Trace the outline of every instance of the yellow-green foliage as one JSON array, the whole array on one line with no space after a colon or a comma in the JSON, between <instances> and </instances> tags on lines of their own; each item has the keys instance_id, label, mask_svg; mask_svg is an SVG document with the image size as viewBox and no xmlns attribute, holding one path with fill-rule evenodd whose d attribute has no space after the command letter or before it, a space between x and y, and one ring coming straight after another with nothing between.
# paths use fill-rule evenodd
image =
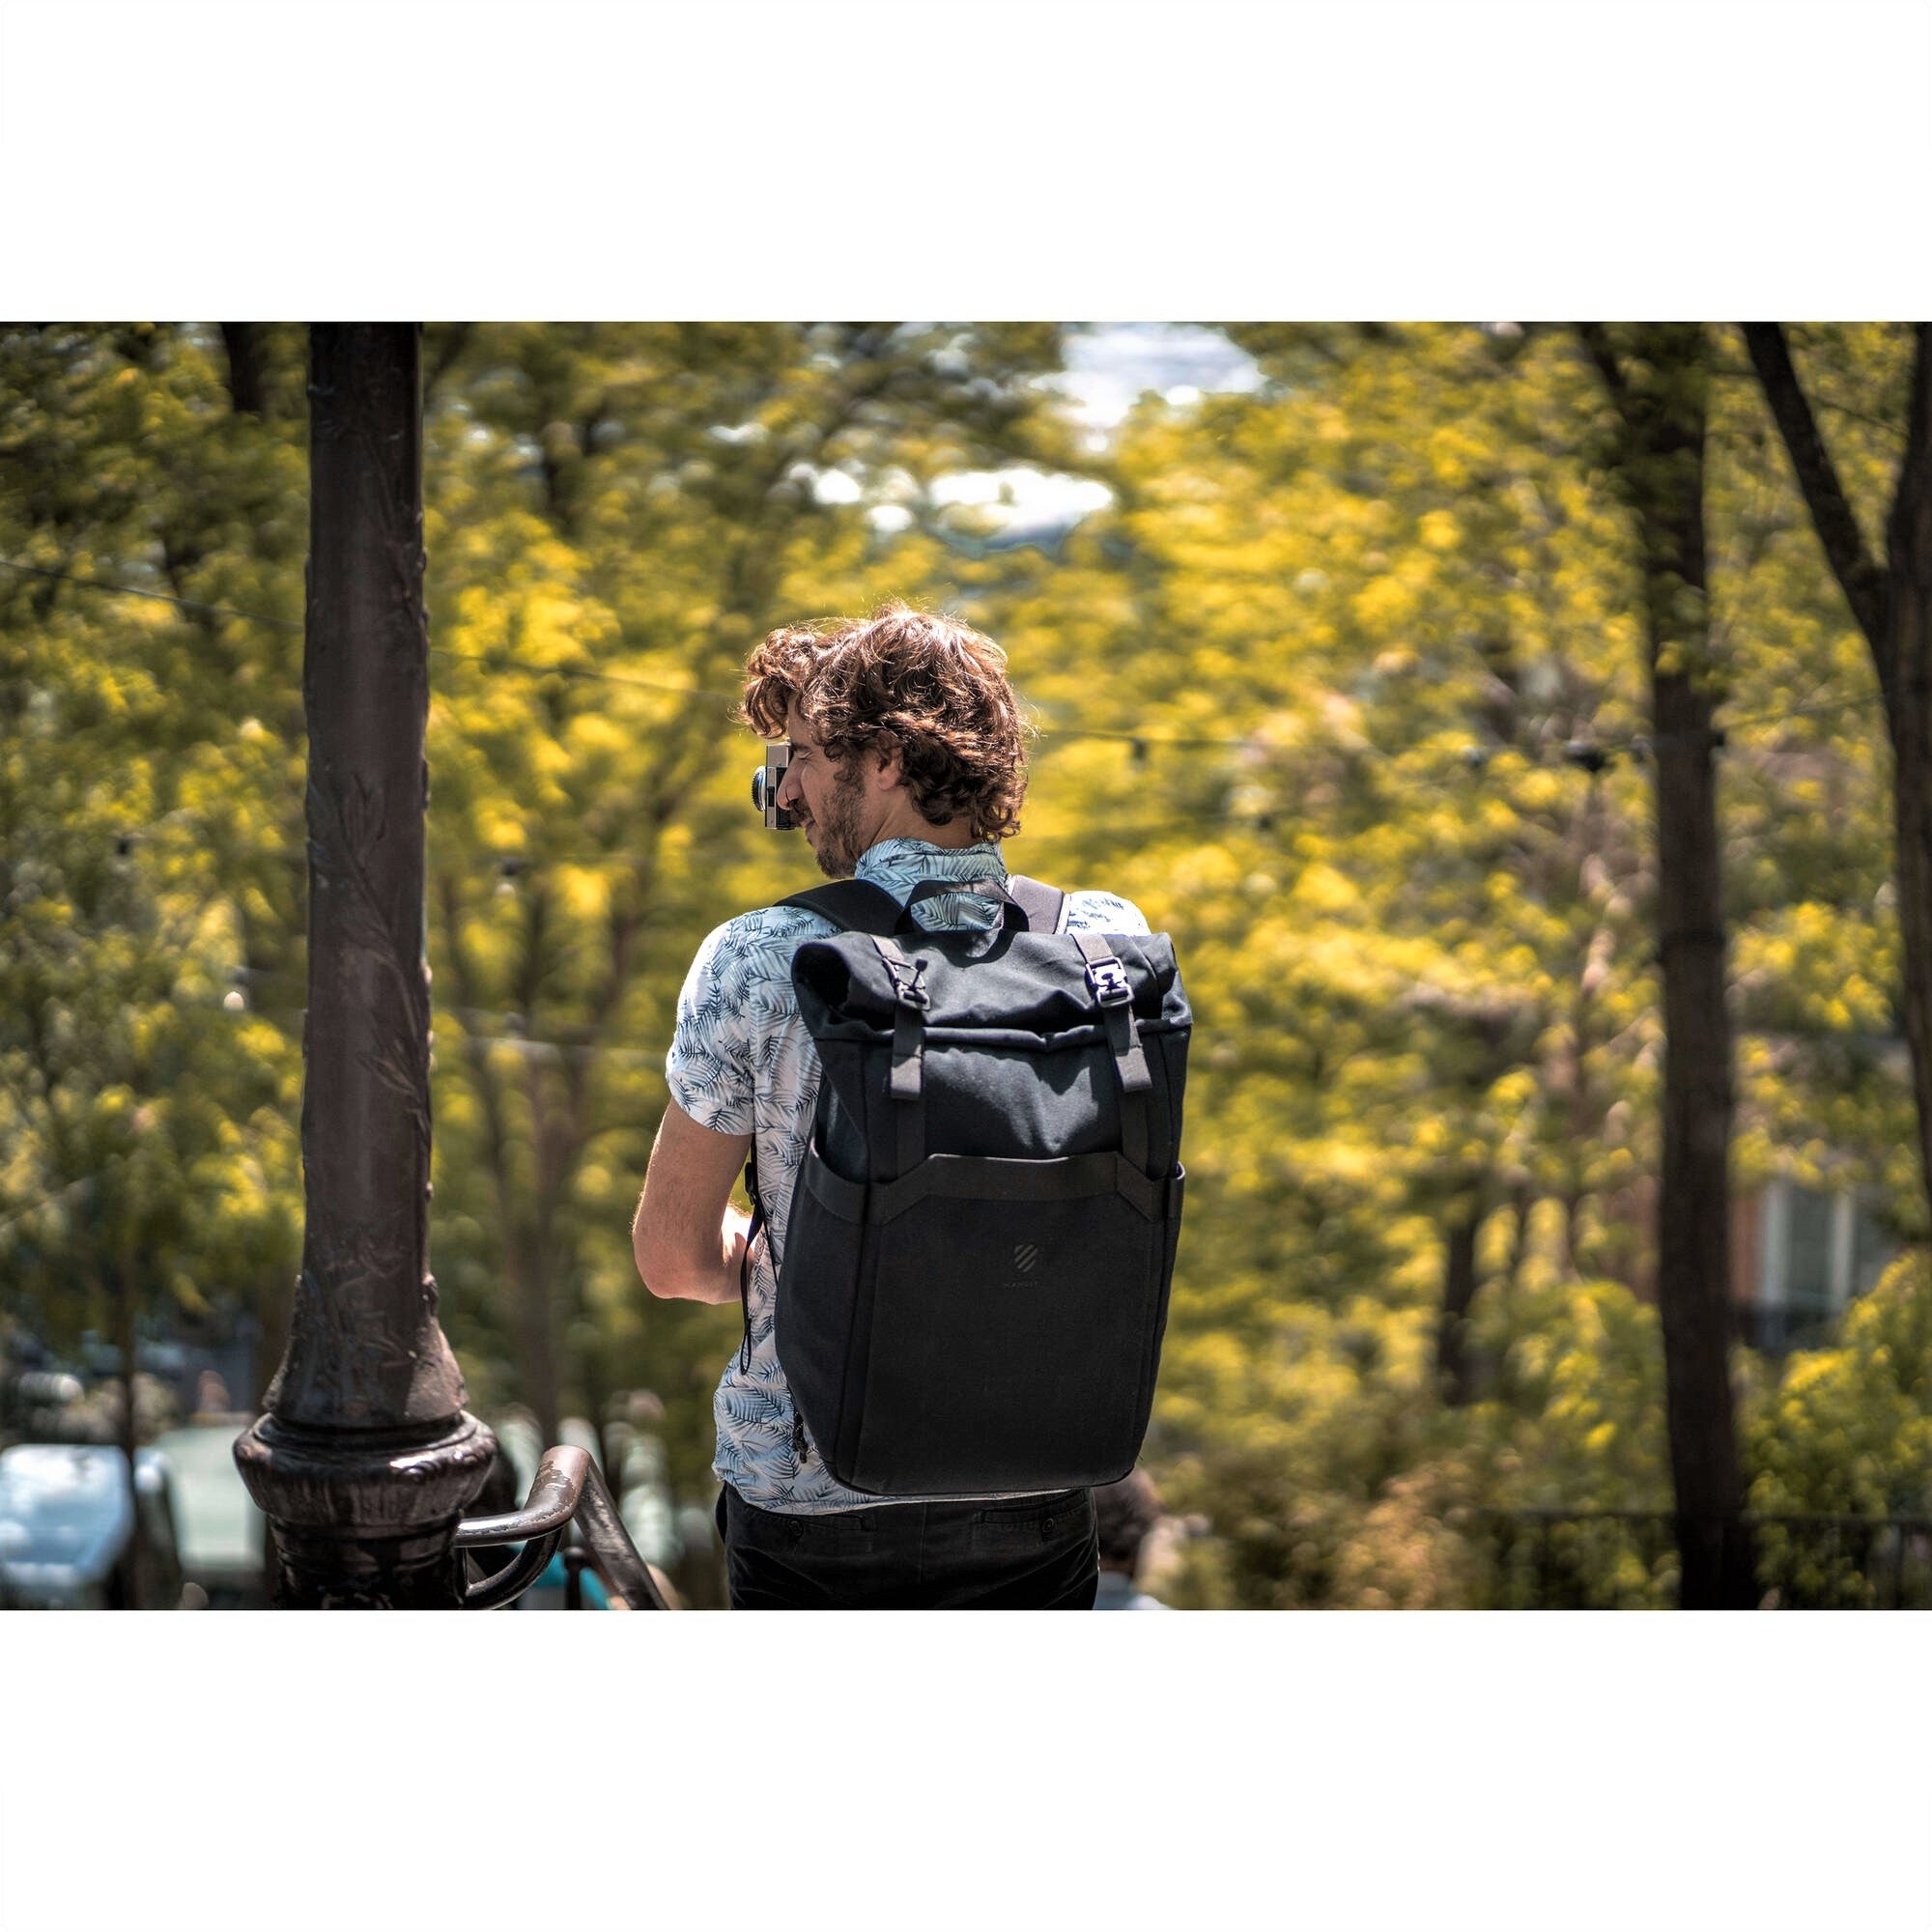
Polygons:
<instances>
[{"instance_id":1,"label":"yellow-green foliage","mask_svg":"<svg viewBox=\"0 0 1932 1932\"><path fill-rule=\"evenodd\" d=\"M1897 1569L1900 1552L1889 1539L1878 1543L1860 1523L1884 1517L1932 1518L1932 1260L1921 1250L1903 1257L1843 1317L1833 1347L1791 1354L1776 1377L1765 1377L1746 1410L1745 1428L1751 1467L1750 1505L1767 1516L1814 1516L1853 1520L1831 1528L1768 1525L1759 1536L1760 1576L1765 1584L1809 1604L1858 1606L1872 1604L1886 1576Z\"/></svg>"},{"instance_id":2,"label":"yellow-green foliage","mask_svg":"<svg viewBox=\"0 0 1932 1932\"><path fill-rule=\"evenodd\" d=\"M1666 1507L1660 1339L1642 1280L1660 1072L1651 773L1627 743L1646 723L1629 525L1595 454L1602 389L1567 329L1236 327L1263 370L1255 393L1141 403L1106 450L1086 449L1047 387L1062 343L1051 326L440 325L427 333L426 526L432 658L428 930L435 1008L433 1264L473 1400L596 1411L622 1387L656 1389L680 1497L707 1500L711 1394L737 1314L645 1297L627 1233L665 1094L661 1067L680 979L710 926L812 881L808 854L757 827L744 799L754 747L731 716L737 668L765 628L901 596L956 611L1002 640L1038 733L1015 870L1127 894L1175 937L1198 1020L1188 1096L1189 1210L1148 1458L1177 1510L1208 1520L1174 1586L1192 1603L1406 1605L1489 1601L1500 1586L1459 1510ZM0 570L0 1272L13 1313L63 1339L106 1318L103 1283L121 1269L150 1311L259 1315L273 1344L300 1250L299 1020L305 975L299 677L306 476L299 331L266 331L267 414L233 411L219 334L201 327L0 330L0 556L217 608L134 602ZM1908 1094L1885 1046L1897 964L1884 754L1868 666L1747 380L1718 382L1707 507L1730 742L1720 764L1738 1046L1737 1176L1868 1186L1896 1228L1922 1233ZM1924 1507L1924 1294L1900 1273L1748 1410L1758 1507ZM1902 396L1899 331L1833 326L1794 336L1867 530L1884 498ZM1019 461L1098 477L1113 500L1050 548L1002 547L933 480ZM1435 1359L1448 1228L1480 1212L1470 1401L1445 1408ZM1669 1579L1609 1550L1602 1582L1656 1602ZM532 1385L526 1307L549 1324L557 1386ZM1619 749L1594 778L1563 754L1577 738Z\"/></svg>"},{"instance_id":3,"label":"yellow-green foliage","mask_svg":"<svg viewBox=\"0 0 1932 1932\"><path fill-rule=\"evenodd\" d=\"M1900 1259L1845 1313L1833 1347L1791 1354L1778 1377L1751 1407L1747 1427L1754 1477L1749 1497L1753 1508L1768 1513L1932 1516L1932 1262L1920 1251Z\"/></svg>"}]
</instances>

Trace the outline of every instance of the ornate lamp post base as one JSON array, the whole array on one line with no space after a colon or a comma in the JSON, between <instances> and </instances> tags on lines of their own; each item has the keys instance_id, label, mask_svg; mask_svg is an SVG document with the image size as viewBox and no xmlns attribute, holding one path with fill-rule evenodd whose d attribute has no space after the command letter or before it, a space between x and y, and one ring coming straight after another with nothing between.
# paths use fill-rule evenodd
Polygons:
<instances>
[{"instance_id":1,"label":"ornate lamp post base","mask_svg":"<svg viewBox=\"0 0 1932 1932\"><path fill-rule=\"evenodd\" d=\"M279 1556L274 1599L281 1607L461 1607L466 1580L453 1539L463 1507L481 1489L496 1448L490 1432L465 1409L462 1377L440 1328L427 1253L431 1165L430 994L423 914L428 645L423 592L420 342L415 324L326 324L310 331L311 532L302 683L308 738L309 955L301 1128L306 1221L287 1352L267 1399L269 1413L236 1446L242 1478L273 1526Z\"/></svg>"},{"instance_id":2,"label":"ornate lamp post base","mask_svg":"<svg viewBox=\"0 0 1932 1932\"><path fill-rule=\"evenodd\" d=\"M283 1608L460 1608L465 1587L462 1556L452 1543L456 1521L486 1477L496 1443L489 1428L465 1410L449 1424L430 1430L313 1430L266 1415L236 1444L236 1458L249 1492L272 1522L277 1559L274 1600Z\"/></svg>"}]
</instances>

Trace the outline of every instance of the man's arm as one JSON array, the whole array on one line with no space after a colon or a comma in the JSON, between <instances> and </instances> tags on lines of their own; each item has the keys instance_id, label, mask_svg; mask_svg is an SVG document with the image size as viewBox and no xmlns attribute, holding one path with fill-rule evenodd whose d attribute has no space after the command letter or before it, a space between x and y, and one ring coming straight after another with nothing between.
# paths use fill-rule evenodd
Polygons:
<instances>
[{"instance_id":1,"label":"man's arm","mask_svg":"<svg viewBox=\"0 0 1932 1932\"><path fill-rule=\"evenodd\" d=\"M737 1300L750 1216L728 1203L732 1187L745 1163L752 1136L720 1132L700 1125L674 1101L668 1105L650 1159L633 1232L636 1263L649 1292L657 1296L722 1303Z\"/></svg>"}]
</instances>

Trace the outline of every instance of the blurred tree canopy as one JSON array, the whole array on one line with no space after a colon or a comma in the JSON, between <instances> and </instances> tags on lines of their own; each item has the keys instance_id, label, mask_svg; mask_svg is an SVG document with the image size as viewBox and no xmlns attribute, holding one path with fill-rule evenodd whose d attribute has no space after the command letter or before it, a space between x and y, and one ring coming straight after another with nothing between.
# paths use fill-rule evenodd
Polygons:
<instances>
[{"instance_id":1,"label":"blurred tree canopy","mask_svg":"<svg viewBox=\"0 0 1932 1932\"><path fill-rule=\"evenodd\" d=\"M1189 1213L1148 1460L1177 1510L1208 1520L1171 1588L1184 1601L1252 1605L1473 1602L1482 1585L1447 1514L1464 1505L1668 1508L1661 1350L1652 1293L1661 1045L1639 590L1598 429L1603 392L1572 331L1540 327L1231 327L1263 375L1253 393L1145 398L1099 451L1058 392L1066 336L1047 324L432 326L425 336L432 771L426 929L434 980L435 1274L475 1407L527 1405L546 1436L630 1388L655 1389L678 1497L709 1500L710 1400L736 1313L648 1297L626 1236L665 1096L662 1061L682 974L711 925L809 883L810 855L764 833L745 802L755 748L733 719L737 668L765 629L897 596L956 611L1002 641L1041 731L1014 869L1127 894L1176 938L1198 1021L1188 1130ZM258 1321L271 1371L299 1249L304 897L300 629L306 468L301 331L291 327L0 327L0 1271L9 1314L54 1342L101 1325L116 1289L162 1321ZM1739 336L1714 328L1706 496L1738 1102L1734 1179L1861 1188L1902 1238L1928 1232L1897 1037L1888 772L1871 665L1813 539ZM1881 1307L1921 1326L1926 1288L1904 1272L1852 1314L1827 1361L1750 1362L1744 1440L1754 1501L1904 1494L1906 1477L1834 1490L1830 1435L1859 1406L1875 1470L1921 1467L1922 1377L1865 1406ZM1904 412L1902 331L1871 326L1801 338L1848 399L1833 445L1860 501L1883 502ZM1030 543L952 498L944 478L1023 466L1104 483L1107 506Z\"/></svg>"},{"instance_id":2,"label":"blurred tree canopy","mask_svg":"<svg viewBox=\"0 0 1932 1932\"><path fill-rule=\"evenodd\" d=\"M0 555L28 568L0 571L0 895L6 910L0 955L0 1234L8 1296L56 1342L113 1323L120 1297L199 1314L293 1283L302 1206L295 1139L299 1098L299 1051L276 1026L222 1006L253 959L291 957L299 983L299 875L284 855L300 852L300 569L306 542L306 456L298 421L270 429L232 412L215 362L179 331L148 327L0 330ZM77 589L59 575L136 583L154 594L140 600ZM269 624L181 608L164 597L265 613Z\"/></svg>"}]
</instances>

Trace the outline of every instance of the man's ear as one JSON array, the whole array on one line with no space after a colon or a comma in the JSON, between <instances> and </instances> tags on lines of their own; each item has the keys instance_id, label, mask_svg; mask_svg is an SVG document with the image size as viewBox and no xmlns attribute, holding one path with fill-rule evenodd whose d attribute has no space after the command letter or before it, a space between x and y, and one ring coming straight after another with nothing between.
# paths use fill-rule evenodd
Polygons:
<instances>
[{"instance_id":1,"label":"man's ear","mask_svg":"<svg viewBox=\"0 0 1932 1932\"><path fill-rule=\"evenodd\" d=\"M901 785L903 779L902 750L897 740L887 734L876 741L874 749L876 781L879 789L886 790Z\"/></svg>"}]
</instances>

